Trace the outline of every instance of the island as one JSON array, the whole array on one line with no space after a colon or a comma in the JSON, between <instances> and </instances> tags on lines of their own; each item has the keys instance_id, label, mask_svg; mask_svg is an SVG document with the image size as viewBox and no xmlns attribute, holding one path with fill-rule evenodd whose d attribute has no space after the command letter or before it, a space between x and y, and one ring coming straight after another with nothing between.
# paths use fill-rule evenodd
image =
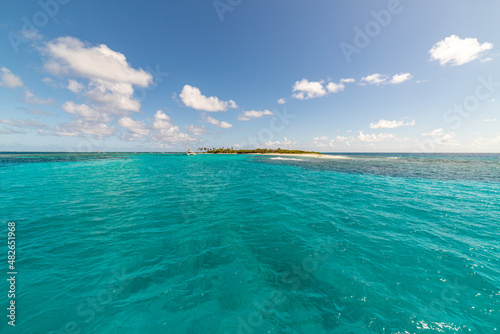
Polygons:
<instances>
[{"instance_id":1,"label":"island","mask_svg":"<svg viewBox=\"0 0 500 334\"><path fill-rule=\"evenodd\" d=\"M249 149L238 149L236 150L232 148L207 148L198 148L201 154L259 154L282 155L321 155L321 153L312 151L294 150L280 149L282 148L272 149L265 148Z\"/></svg>"}]
</instances>

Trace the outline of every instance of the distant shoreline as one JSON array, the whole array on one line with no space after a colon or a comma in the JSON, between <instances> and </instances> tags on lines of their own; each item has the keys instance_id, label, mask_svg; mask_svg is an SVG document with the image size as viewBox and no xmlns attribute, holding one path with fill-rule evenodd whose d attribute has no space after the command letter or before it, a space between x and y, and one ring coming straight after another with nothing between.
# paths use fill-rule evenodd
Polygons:
<instances>
[{"instance_id":1,"label":"distant shoreline","mask_svg":"<svg viewBox=\"0 0 500 334\"><path fill-rule=\"evenodd\" d=\"M319 156L322 154L319 152L298 150L282 149L281 148L275 149L262 148L252 149L239 149L227 148L224 147L220 148L198 148L198 154L266 154L283 155L288 154L295 155L293 154L315 155Z\"/></svg>"}]
</instances>

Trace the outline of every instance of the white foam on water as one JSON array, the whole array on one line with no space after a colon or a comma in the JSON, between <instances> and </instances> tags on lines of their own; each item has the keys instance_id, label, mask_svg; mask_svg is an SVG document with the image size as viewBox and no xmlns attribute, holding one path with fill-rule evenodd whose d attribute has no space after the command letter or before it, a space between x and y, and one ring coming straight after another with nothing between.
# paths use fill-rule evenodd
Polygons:
<instances>
[{"instance_id":1,"label":"white foam on water","mask_svg":"<svg viewBox=\"0 0 500 334\"><path fill-rule=\"evenodd\" d=\"M296 161L306 161L305 159L289 158L277 157L273 157L275 158L271 158L271 160L281 160Z\"/></svg>"},{"instance_id":2,"label":"white foam on water","mask_svg":"<svg viewBox=\"0 0 500 334\"><path fill-rule=\"evenodd\" d=\"M319 158L326 159L350 159L350 158L346 156L334 155L323 155Z\"/></svg>"}]
</instances>

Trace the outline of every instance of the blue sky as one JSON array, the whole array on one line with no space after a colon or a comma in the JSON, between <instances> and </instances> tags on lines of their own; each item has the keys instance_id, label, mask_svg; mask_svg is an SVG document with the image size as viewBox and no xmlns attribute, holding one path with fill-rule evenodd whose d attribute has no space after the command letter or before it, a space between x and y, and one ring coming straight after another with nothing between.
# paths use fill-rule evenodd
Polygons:
<instances>
[{"instance_id":1,"label":"blue sky","mask_svg":"<svg viewBox=\"0 0 500 334\"><path fill-rule=\"evenodd\" d=\"M438 1L355 1L242 0L107 2L67 0L28 1L4 3L0 19L0 151L183 151L187 140L187 129L191 134L191 147L256 147L309 149L325 152L500 152L500 42L498 17L500 2Z\"/></svg>"}]
</instances>

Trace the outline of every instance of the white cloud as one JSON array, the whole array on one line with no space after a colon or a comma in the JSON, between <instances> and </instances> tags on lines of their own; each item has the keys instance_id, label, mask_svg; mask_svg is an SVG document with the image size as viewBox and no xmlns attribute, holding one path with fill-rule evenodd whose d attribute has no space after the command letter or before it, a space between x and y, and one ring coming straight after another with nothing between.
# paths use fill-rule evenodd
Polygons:
<instances>
[{"instance_id":1,"label":"white cloud","mask_svg":"<svg viewBox=\"0 0 500 334\"><path fill-rule=\"evenodd\" d=\"M286 103L286 99L284 98L280 98L277 102L280 104L285 104Z\"/></svg>"},{"instance_id":2,"label":"white cloud","mask_svg":"<svg viewBox=\"0 0 500 334\"><path fill-rule=\"evenodd\" d=\"M394 136L393 134L383 133L376 135L378 134L362 134L364 133L360 131L358 136L358 140L361 142L376 142L394 138Z\"/></svg>"},{"instance_id":3,"label":"white cloud","mask_svg":"<svg viewBox=\"0 0 500 334\"><path fill-rule=\"evenodd\" d=\"M141 103L137 100L133 98L134 89L129 83L122 83L108 82L98 79L91 81L88 87L88 91L84 94L92 101L99 104L102 108L111 113L118 114L120 115L127 111L138 112L141 108Z\"/></svg>"},{"instance_id":4,"label":"white cloud","mask_svg":"<svg viewBox=\"0 0 500 334\"><path fill-rule=\"evenodd\" d=\"M355 79L353 78L343 78L339 81L342 83L355 83Z\"/></svg>"},{"instance_id":5,"label":"white cloud","mask_svg":"<svg viewBox=\"0 0 500 334\"><path fill-rule=\"evenodd\" d=\"M274 115L271 111L267 110L259 111L251 110L253 111L243 111L243 113L242 114L238 116L238 120L243 121L248 121L253 118L261 118L264 116Z\"/></svg>"},{"instance_id":6,"label":"white cloud","mask_svg":"<svg viewBox=\"0 0 500 334\"><path fill-rule=\"evenodd\" d=\"M231 124L227 122L223 121L221 122L219 127L222 128L231 128L233 127L232 124Z\"/></svg>"},{"instance_id":7,"label":"white cloud","mask_svg":"<svg viewBox=\"0 0 500 334\"><path fill-rule=\"evenodd\" d=\"M196 136L205 135L207 132L207 130L205 126L198 127L191 125L187 127L187 130L189 130L189 133Z\"/></svg>"},{"instance_id":8,"label":"white cloud","mask_svg":"<svg viewBox=\"0 0 500 334\"><path fill-rule=\"evenodd\" d=\"M59 136L63 136L76 137L80 135L79 131L69 129L66 124L61 124L63 125L58 126L54 129L54 133Z\"/></svg>"},{"instance_id":9,"label":"white cloud","mask_svg":"<svg viewBox=\"0 0 500 334\"><path fill-rule=\"evenodd\" d=\"M106 114L103 114L99 112L84 104L75 104L74 102L68 101L62 106L63 110L67 112L84 118L90 121L96 121L101 119L104 121L110 121Z\"/></svg>"},{"instance_id":10,"label":"white cloud","mask_svg":"<svg viewBox=\"0 0 500 334\"><path fill-rule=\"evenodd\" d=\"M203 113L202 115L202 119L206 122L215 125L220 128L232 128L232 125L229 123L224 121L220 121L210 116L206 115L206 113Z\"/></svg>"},{"instance_id":11,"label":"white cloud","mask_svg":"<svg viewBox=\"0 0 500 334\"><path fill-rule=\"evenodd\" d=\"M187 134L181 133L179 127L174 125L171 121L170 117L160 110L158 110L154 116L153 129L153 140L174 143L187 140Z\"/></svg>"},{"instance_id":12,"label":"white cloud","mask_svg":"<svg viewBox=\"0 0 500 334\"><path fill-rule=\"evenodd\" d=\"M323 141L317 141L313 142L319 147L326 147L328 146L332 148L336 146L334 145L337 143L344 143L348 146L350 146L350 141L349 143L350 138L344 136L340 136L340 135L334 138L329 140L327 144ZM323 138L325 138L325 136L323 137L319 137L318 139ZM315 140L317 139L318 138L315 138Z\"/></svg>"},{"instance_id":13,"label":"white cloud","mask_svg":"<svg viewBox=\"0 0 500 334\"><path fill-rule=\"evenodd\" d=\"M93 80L100 79L107 82L124 83L145 87L153 82L153 78L151 74L141 69L137 70L131 67L123 54L110 49L104 44L97 46L91 46L73 37L61 37L48 42L43 50L49 58L44 66L46 70L55 75L65 74Z\"/></svg>"},{"instance_id":14,"label":"white cloud","mask_svg":"<svg viewBox=\"0 0 500 334\"><path fill-rule=\"evenodd\" d=\"M202 94L199 88L190 86L191 85L185 85L182 90L181 94L179 96L184 104L189 107L199 110L211 112L226 111L230 108L237 108L236 104L233 100L225 101L219 100L216 96L207 97Z\"/></svg>"},{"instance_id":15,"label":"white cloud","mask_svg":"<svg viewBox=\"0 0 500 334\"><path fill-rule=\"evenodd\" d=\"M422 136L433 136L442 135L444 132L445 131L441 128L439 128L427 133L422 133Z\"/></svg>"},{"instance_id":16,"label":"white cloud","mask_svg":"<svg viewBox=\"0 0 500 334\"><path fill-rule=\"evenodd\" d=\"M409 73L400 73L402 74L397 74L393 76L391 80L390 79L389 84L399 84L411 79L413 76Z\"/></svg>"},{"instance_id":17,"label":"white cloud","mask_svg":"<svg viewBox=\"0 0 500 334\"><path fill-rule=\"evenodd\" d=\"M135 69L131 67L123 54L110 49L105 45L91 46L73 37L61 37L46 43L42 50L47 59L44 65L45 70L56 76L68 76L80 78L89 81L85 90L84 83L69 79L68 89L75 93L83 93L89 99L108 112L121 115L126 114L131 111L136 112L140 110L141 106L140 102L133 98L134 86L146 87L153 82L153 76L142 69Z\"/></svg>"},{"instance_id":18,"label":"white cloud","mask_svg":"<svg viewBox=\"0 0 500 334\"><path fill-rule=\"evenodd\" d=\"M382 119L375 123L371 123L370 126L371 129L388 128L395 128L403 126L413 126L416 124L414 120L410 122L399 121L393 120L395 121L390 121Z\"/></svg>"},{"instance_id":19,"label":"white cloud","mask_svg":"<svg viewBox=\"0 0 500 334\"><path fill-rule=\"evenodd\" d=\"M327 91L333 93L337 93L343 91L345 87L343 83L339 83L339 84L332 82L330 82L326 87Z\"/></svg>"},{"instance_id":20,"label":"white cloud","mask_svg":"<svg viewBox=\"0 0 500 334\"><path fill-rule=\"evenodd\" d=\"M266 148L274 148L285 147L293 145L297 145L295 141L288 140L285 136L283 141L270 141L266 143L265 144Z\"/></svg>"},{"instance_id":21,"label":"white cloud","mask_svg":"<svg viewBox=\"0 0 500 334\"><path fill-rule=\"evenodd\" d=\"M480 44L477 38L468 38L462 39L456 35L452 35L435 44L429 52L432 60L437 60L443 66L449 63L453 66L459 66L470 62L476 59L484 52L493 48L493 44L488 42Z\"/></svg>"},{"instance_id":22,"label":"white cloud","mask_svg":"<svg viewBox=\"0 0 500 334\"><path fill-rule=\"evenodd\" d=\"M67 89L74 93L79 93L84 87L82 84L74 80L70 79L68 81Z\"/></svg>"},{"instance_id":23,"label":"white cloud","mask_svg":"<svg viewBox=\"0 0 500 334\"><path fill-rule=\"evenodd\" d=\"M328 140L328 136L321 136L319 137L314 137L314 140L317 141L323 141Z\"/></svg>"},{"instance_id":24,"label":"white cloud","mask_svg":"<svg viewBox=\"0 0 500 334\"><path fill-rule=\"evenodd\" d=\"M393 75L391 79L390 76L377 73L374 73L374 74L363 77L361 80L360 86L364 86L366 84L380 85L381 84L399 84L411 79L413 76L409 73L402 73L394 75Z\"/></svg>"},{"instance_id":25,"label":"white cloud","mask_svg":"<svg viewBox=\"0 0 500 334\"><path fill-rule=\"evenodd\" d=\"M311 81L311 82L306 79L302 79L302 80L295 83L293 87L293 92L296 92L291 96L297 99L308 99L320 97L325 96L326 92L323 86L323 81L317 82Z\"/></svg>"},{"instance_id":26,"label":"white cloud","mask_svg":"<svg viewBox=\"0 0 500 334\"><path fill-rule=\"evenodd\" d=\"M337 142L344 142L348 140L350 138L343 136L338 136L332 141Z\"/></svg>"},{"instance_id":27,"label":"white cloud","mask_svg":"<svg viewBox=\"0 0 500 334\"><path fill-rule=\"evenodd\" d=\"M26 90L25 95L24 102L28 104L41 105L52 105L56 102L54 100L50 98L48 99L44 99L36 97L35 96L33 93L28 90Z\"/></svg>"},{"instance_id":28,"label":"white cloud","mask_svg":"<svg viewBox=\"0 0 500 334\"><path fill-rule=\"evenodd\" d=\"M444 129L440 128L427 133L422 133L422 137L423 136L433 137L433 140L438 144L450 143L455 136L455 132L445 132Z\"/></svg>"},{"instance_id":29,"label":"white cloud","mask_svg":"<svg viewBox=\"0 0 500 334\"><path fill-rule=\"evenodd\" d=\"M376 74L369 75L365 77L364 77L360 80L369 84L374 84L378 85L386 82L387 78L387 76L386 75L382 75L378 73L374 73Z\"/></svg>"},{"instance_id":30,"label":"white cloud","mask_svg":"<svg viewBox=\"0 0 500 334\"><path fill-rule=\"evenodd\" d=\"M13 88L17 88L23 86L23 82L22 81L18 76L14 74L8 69L4 67L3 66L0 70L1 74L0 75L0 86L2 87Z\"/></svg>"},{"instance_id":31,"label":"white cloud","mask_svg":"<svg viewBox=\"0 0 500 334\"><path fill-rule=\"evenodd\" d=\"M109 126L108 124L81 119L75 119L72 123L68 124L63 123L58 126L54 129L54 133L60 136L79 136L81 133L89 135L93 137L98 138L108 137L114 134L116 129Z\"/></svg>"},{"instance_id":32,"label":"white cloud","mask_svg":"<svg viewBox=\"0 0 500 334\"><path fill-rule=\"evenodd\" d=\"M135 138L141 138L147 136L150 132L146 125L145 126L144 122L136 121L127 116L126 117L120 118L118 122L119 125L124 128L127 129L131 136Z\"/></svg>"}]
</instances>

